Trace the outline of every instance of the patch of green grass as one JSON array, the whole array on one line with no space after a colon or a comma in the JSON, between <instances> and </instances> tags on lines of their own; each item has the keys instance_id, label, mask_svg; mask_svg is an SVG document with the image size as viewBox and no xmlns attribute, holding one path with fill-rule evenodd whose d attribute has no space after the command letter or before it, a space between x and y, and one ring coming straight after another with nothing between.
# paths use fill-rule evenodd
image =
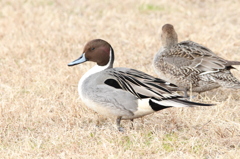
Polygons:
<instances>
[{"instance_id":1,"label":"patch of green grass","mask_svg":"<svg viewBox=\"0 0 240 159\"><path fill-rule=\"evenodd\" d=\"M150 4L143 4L139 6L139 10L142 11L163 11L166 9L162 6L161 6Z\"/></svg>"},{"instance_id":2,"label":"patch of green grass","mask_svg":"<svg viewBox=\"0 0 240 159\"><path fill-rule=\"evenodd\" d=\"M151 144L154 137L154 134L152 132L148 132L150 133L145 134L145 139L146 141L145 142L146 146L152 145Z\"/></svg>"},{"instance_id":3,"label":"patch of green grass","mask_svg":"<svg viewBox=\"0 0 240 159\"><path fill-rule=\"evenodd\" d=\"M192 151L196 154L199 154L203 148L201 145L195 145L192 147Z\"/></svg>"},{"instance_id":4,"label":"patch of green grass","mask_svg":"<svg viewBox=\"0 0 240 159\"><path fill-rule=\"evenodd\" d=\"M174 148L171 144L167 143L163 143L162 145L164 150L168 152L170 152L174 151Z\"/></svg>"},{"instance_id":5,"label":"patch of green grass","mask_svg":"<svg viewBox=\"0 0 240 159\"><path fill-rule=\"evenodd\" d=\"M177 141L178 137L177 134L173 133L169 133L171 134L166 134L163 139L163 144L162 145L165 151L166 150L168 152L174 151L174 147L173 144Z\"/></svg>"},{"instance_id":6,"label":"patch of green grass","mask_svg":"<svg viewBox=\"0 0 240 159\"><path fill-rule=\"evenodd\" d=\"M124 145L125 150L127 150L131 148L133 144L133 142L129 136L123 136L121 139L120 143L123 147Z\"/></svg>"},{"instance_id":7,"label":"patch of green grass","mask_svg":"<svg viewBox=\"0 0 240 159\"><path fill-rule=\"evenodd\" d=\"M51 6L55 4L56 4L56 2L52 0L41 0L43 1L39 0L41 1L25 1L25 3L29 3L36 6Z\"/></svg>"},{"instance_id":8,"label":"patch of green grass","mask_svg":"<svg viewBox=\"0 0 240 159\"><path fill-rule=\"evenodd\" d=\"M90 137L94 137L95 135L95 134L91 132L90 135Z\"/></svg>"},{"instance_id":9,"label":"patch of green grass","mask_svg":"<svg viewBox=\"0 0 240 159\"><path fill-rule=\"evenodd\" d=\"M27 94L32 93L30 91L24 88L22 89L21 89L20 93L23 94Z\"/></svg>"},{"instance_id":10,"label":"patch of green grass","mask_svg":"<svg viewBox=\"0 0 240 159\"><path fill-rule=\"evenodd\" d=\"M170 134L166 134L163 139L165 141L176 141L178 138L177 134L173 133L168 133Z\"/></svg>"}]
</instances>

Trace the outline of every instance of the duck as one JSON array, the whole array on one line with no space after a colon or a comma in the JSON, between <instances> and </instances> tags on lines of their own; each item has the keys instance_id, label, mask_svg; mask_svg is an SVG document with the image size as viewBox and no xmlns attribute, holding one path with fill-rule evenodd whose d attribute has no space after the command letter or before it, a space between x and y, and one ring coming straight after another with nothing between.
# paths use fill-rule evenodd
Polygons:
<instances>
[{"instance_id":1,"label":"duck","mask_svg":"<svg viewBox=\"0 0 240 159\"><path fill-rule=\"evenodd\" d=\"M172 24L166 24L162 26L161 41L162 45L158 52L155 55L153 59L153 67L157 75L162 79L168 81L178 86L179 91L184 91L184 97L189 97L187 93L189 91L201 93L207 91L220 87L240 89L240 82L229 70L234 69L233 65L240 65L240 61L231 61L221 58L208 48L202 45L192 41L186 41L178 42L178 36Z\"/></svg>"},{"instance_id":2,"label":"duck","mask_svg":"<svg viewBox=\"0 0 240 159\"><path fill-rule=\"evenodd\" d=\"M121 120L132 120L136 118L142 117L167 108L176 107L212 106L214 104L207 104L188 101L175 92L168 91L171 89L178 88L176 85L154 77L141 71L134 69L122 67L113 67L114 59L114 51L111 45L107 41L100 39L94 39L86 43L84 47L82 55L79 58L68 64L68 66L73 66L91 61L97 64L86 72L81 78L78 85L78 91L80 98L87 107L102 115L115 118L117 127L119 131L124 131L120 124Z\"/></svg>"}]
</instances>

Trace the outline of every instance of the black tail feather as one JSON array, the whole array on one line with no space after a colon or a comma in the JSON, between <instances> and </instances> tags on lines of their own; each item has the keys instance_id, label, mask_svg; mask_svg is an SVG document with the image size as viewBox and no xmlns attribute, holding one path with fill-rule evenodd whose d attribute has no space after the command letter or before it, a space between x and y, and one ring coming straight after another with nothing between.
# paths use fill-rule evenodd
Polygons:
<instances>
[{"instance_id":1,"label":"black tail feather","mask_svg":"<svg viewBox=\"0 0 240 159\"><path fill-rule=\"evenodd\" d=\"M216 104L210 104L200 103L189 101L182 99L176 98L174 99L165 99L165 100L169 100L174 102L176 104L172 105L167 105L161 104L161 100L162 102L163 100L151 99L149 100L149 104L154 111L158 111L164 109L172 107L188 107L203 106L213 106ZM183 106L178 106L176 105L180 104Z\"/></svg>"},{"instance_id":2,"label":"black tail feather","mask_svg":"<svg viewBox=\"0 0 240 159\"><path fill-rule=\"evenodd\" d=\"M173 101L175 101L179 103L186 104L190 106L213 106L217 104L208 104L195 102L189 101L182 99L178 99L180 98L176 99L173 99Z\"/></svg>"}]
</instances>

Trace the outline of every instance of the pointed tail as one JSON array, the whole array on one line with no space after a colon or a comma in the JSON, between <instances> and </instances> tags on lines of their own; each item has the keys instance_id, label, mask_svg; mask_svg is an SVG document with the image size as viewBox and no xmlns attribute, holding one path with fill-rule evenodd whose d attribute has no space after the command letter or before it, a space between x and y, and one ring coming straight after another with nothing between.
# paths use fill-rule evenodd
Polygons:
<instances>
[{"instance_id":1,"label":"pointed tail","mask_svg":"<svg viewBox=\"0 0 240 159\"><path fill-rule=\"evenodd\" d=\"M193 102L182 99L176 98L172 99L159 100L155 99L150 99L149 103L153 110L158 111L166 108L175 107L187 107L204 106L213 106L216 104L209 104Z\"/></svg>"}]
</instances>

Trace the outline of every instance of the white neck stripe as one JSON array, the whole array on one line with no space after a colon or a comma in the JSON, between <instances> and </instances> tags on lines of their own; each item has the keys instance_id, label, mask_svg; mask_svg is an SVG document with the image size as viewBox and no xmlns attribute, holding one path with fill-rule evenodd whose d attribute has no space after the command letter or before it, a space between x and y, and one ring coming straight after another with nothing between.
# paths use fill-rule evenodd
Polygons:
<instances>
[{"instance_id":1,"label":"white neck stripe","mask_svg":"<svg viewBox=\"0 0 240 159\"><path fill-rule=\"evenodd\" d=\"M108 65L102 66L96 65L86 72L81 78L79 82L78 89L79 90L81 90L82 85L85 80L90 76L94 74L102 71L109 68L112 68L114 58L113 60L112 57L113 55L112 48L110 48L110 52L109 61L107 64ZM79 91L80 96L81 98L81 94Z\"/></svg>"}]
</instances>

